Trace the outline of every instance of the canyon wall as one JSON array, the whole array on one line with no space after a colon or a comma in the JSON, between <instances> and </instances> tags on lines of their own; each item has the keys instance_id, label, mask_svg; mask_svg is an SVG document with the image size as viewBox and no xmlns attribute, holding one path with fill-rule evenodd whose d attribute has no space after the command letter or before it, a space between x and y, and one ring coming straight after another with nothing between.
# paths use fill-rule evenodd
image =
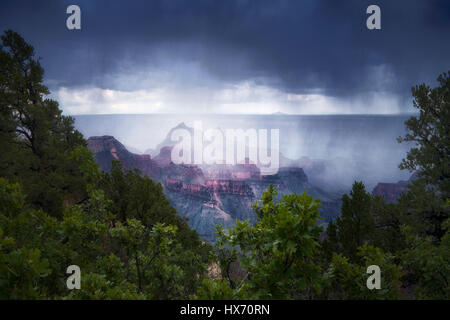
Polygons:
<instances>
[{"instance_id":1,"label":"canyon wall","mask_svg":"<svg viewBox=\"0 0 450 320\"><path fill-rule=\"evenodd\" d=\"M338 196L326 192L310 184L307 177L302 168L294 167L281 167L277 174L268 176L261 175L257 166L248 162L237 165L215 165L199 167L195 165L175 164L170 161L171 146L162 146L159 153L153 158L149 155L140 155L129 152L121 143L111 136L96 136L88 139L88 148L95 154L95 159L101 170L110 171L112 160L119 160L127 170L139 169L142 173L162 184L168 198L181 216L186 217L190 226L196 230L202 237L213 242L215 238L215 225L221 225L225 228L234 227L236 219L249 220L252 224L257 218L252 206L267 188L272 184L278 189L278 198L284 194L305 192L322 201L320 212L326 222L333 220L340 214L340 201Z\"/></svg>"}]
</instances>

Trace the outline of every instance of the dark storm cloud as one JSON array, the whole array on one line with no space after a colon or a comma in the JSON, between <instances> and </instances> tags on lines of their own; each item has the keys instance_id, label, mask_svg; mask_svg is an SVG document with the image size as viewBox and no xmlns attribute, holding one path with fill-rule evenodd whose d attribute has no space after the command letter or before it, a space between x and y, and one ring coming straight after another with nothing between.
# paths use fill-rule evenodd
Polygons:
<instances>
[{"instance_id":1,"label":"dark storm cloud","mask_svg":"<svg viewBox=\"0 0 450 320\"><path fill-rule=\"evenodd\" d=\"M350 96L373 90L386 91L409 97L411 86L418 83L434 81L438 74L450 69L450 2L445 0L399 1L318 1L239 1L211 0L125 1L74 0L70 1L2 1L0 7L0 29L10 28L22 34L36 49L46 70L46 77L57 86L93 85L104 88L113 86L111 78L120 73L146 66L157 68L161 61L198 62L203 69L222 81L234 82L252 78L289 93L318 93L340 96ZM79 4L82 12L82 31L70 31L65 28L66 8L70 4ZM380 5L382 15L382 30L372 31L366 29L366 7L371 4Z\"/></svg>"}]
</instances>

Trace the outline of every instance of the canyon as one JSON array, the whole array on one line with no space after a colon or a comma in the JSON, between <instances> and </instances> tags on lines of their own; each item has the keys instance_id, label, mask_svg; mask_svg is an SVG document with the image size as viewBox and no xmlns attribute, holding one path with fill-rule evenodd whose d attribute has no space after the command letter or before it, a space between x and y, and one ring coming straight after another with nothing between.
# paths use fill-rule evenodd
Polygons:
<instances>
[{"instance_id":1,"label":"canyon","mask_svg":"<svg viewBox=\"0 0 450 320\"><path fill-rule=\"evenodd\" d=\"M299 194L305 191L310 195L321 200L322 204L320 211L322 218L321 223L326 223L336 218L340 211L340 199L339 195L327 192L312 185L302 168L296 167L281 167L275 175L263 175L257 166L246 159L244 164L228 165L202 165L176 164L172 162L170 157L173 145L161 146L158 154L154 158L150 155L132 153L120 142L112 136L95 136L88 139L88 148L92 151L100 169L104 171L110 171L113 159L120 161L126 170L139 169L141 173L160 183L163 187L168 198L181 216L187 218L190 226L198 232L201 237L212 242L215 238L215 225L221 225L226 229L235 226L236 219L243 220L255 221L256 215L252 207L261 197L262 193L272 184L278 189L278 198L285 194L295 192Z\"/></svg>"},{"instance_id":2,"label":"canyon","mask_svg":"<svg viewBox=\"0 0 450 320\"><path fill-rule=\"evenodd\" d=\"M312 159L304 156L296 160L289 159L279 152L279 168L276 174L265 175L251 159L246 158L243 164L177 164L172 161L172 151L176 144L170 137L175 130L183 129L193 133L193 129L179 122L154 149L150 149L142 154L124 145L112 135L92 136L88 139L88 148L92 151L101 170L110 172L112 160L119 160L127 170L137 169L143 174L162 184L167 197L179 214L187 219L190 226L198 232L200 236L212 242L215 238L215 225L221 225L226 229L234 226L236 219L254 222L257 217L252 207L261 197L263 192L272 184L277 188L279 198L285 194L306 192L313 197L321 200L320 215L324 218L318 223L328 223L340 215L342 194L350 192L351 183L343 181L342 171L348 173L357 171L351 161L344 158L324 159ZM375 183L371 194L385 197L387 202L396 202L402 193L407 191L408 185L413 178L407 181L403 180L396 183ZM368 174L375 176L372 180L376 181L375 175L366 165ZM352 180L361 180L361 176Z\"/></svg>"}]
</instances>

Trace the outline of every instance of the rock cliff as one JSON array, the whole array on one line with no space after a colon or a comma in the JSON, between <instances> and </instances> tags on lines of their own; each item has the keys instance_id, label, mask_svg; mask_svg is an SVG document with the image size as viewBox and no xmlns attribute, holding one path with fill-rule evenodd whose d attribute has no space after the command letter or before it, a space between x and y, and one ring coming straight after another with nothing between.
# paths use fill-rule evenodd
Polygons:
<instances>
[{"instance_id":1,"label":"rock cliff","mask_svg":"<svg viewBox=\"0 0 450 320\"><path fill-rule=\"evenodd\" d=\"M150 155L140 155L129 152L121 143L111 136L103 136L88 138L88 148L93 152L101 170L110 171L112 160L120 160L126 169L138 169L146 175L162 184L169 199L180 215L188 218L189 225L197 231L201 236L213 242L215 238L215 226L219 224L227 228L234 227L236 219L254 221L256 217L252 206L267 188L272 184L278 188L280 198L283 194L296 192L300 195L304 191L313 196L322 200L321 215L325 217L325 223L339 215L340 207L340 202L337 198L310 184L307 177L302 168L294 167L280 168L277 174L270 176L262 176L257 166L247 160L245 164L233 165L213 165L200 167L195 165L175 164L171 161L170 155L172 146L158 146L159 152L153 159Z\"/></svg>"}]
</instances>

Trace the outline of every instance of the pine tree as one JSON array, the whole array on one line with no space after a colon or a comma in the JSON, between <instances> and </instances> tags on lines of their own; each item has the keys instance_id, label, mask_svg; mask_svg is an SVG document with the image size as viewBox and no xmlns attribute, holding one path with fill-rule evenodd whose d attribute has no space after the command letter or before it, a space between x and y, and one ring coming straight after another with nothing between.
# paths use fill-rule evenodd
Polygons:
<instances>
[{"instance_id":1,"label":"pine tree","mask_svg":"<svg viewBox=\"0 0 450 320\"><path fill-rule=\"evenodd\" d=\"M412 88L412 94L414 98L414 107L419 110L419 116L412 117L405 122L408 132L405 137L399 137L398 142L414 142L415 146L411 148L406 157L402 162L400 166L401 169L418 170L418 174L424 181L427 184L436 186L444 200L450 198L450 91L450 72L441 74L438 78L439 86L433 88L424 84L418 85Z\"/></svg>"},{"instance_id":2,"label":"pine tree","mask_svg":"<svg viewBox=\"0 0 450 320\"><path fill-rule=\"evenodd\" d=\"M357 248L361 246L371 238L374 228L373 218L371 214L371 195L366 192L364 184L361 182L355 182L349 195L345 194L342 199L342 205L341 216L336 220L337 228L337 234L338 240L342 248L342 253L352 261L356 259Z\"/></svg>"},{"instance_id":3,"label":"pine tree","mask_svg":"<svg viewBox=\"0 0 450 320\"><path fill-rule=\"evenodd\" d=\"M78 201L84 197L81 175L76 173L78 166L70 157L70 152L77 147L87 145L82 136L73 126L74 118L63 116L56 101L44 97L50 92L43 83L43 69L34 55L34 48L25 42L23 38L9 29L1 38L2 42L0 53L0 131L2 151L0 155L0 175L21 183L28 202L37 208L43 208L52 215L59 215L64 201Z\"/></svg>"}]
</instances>

